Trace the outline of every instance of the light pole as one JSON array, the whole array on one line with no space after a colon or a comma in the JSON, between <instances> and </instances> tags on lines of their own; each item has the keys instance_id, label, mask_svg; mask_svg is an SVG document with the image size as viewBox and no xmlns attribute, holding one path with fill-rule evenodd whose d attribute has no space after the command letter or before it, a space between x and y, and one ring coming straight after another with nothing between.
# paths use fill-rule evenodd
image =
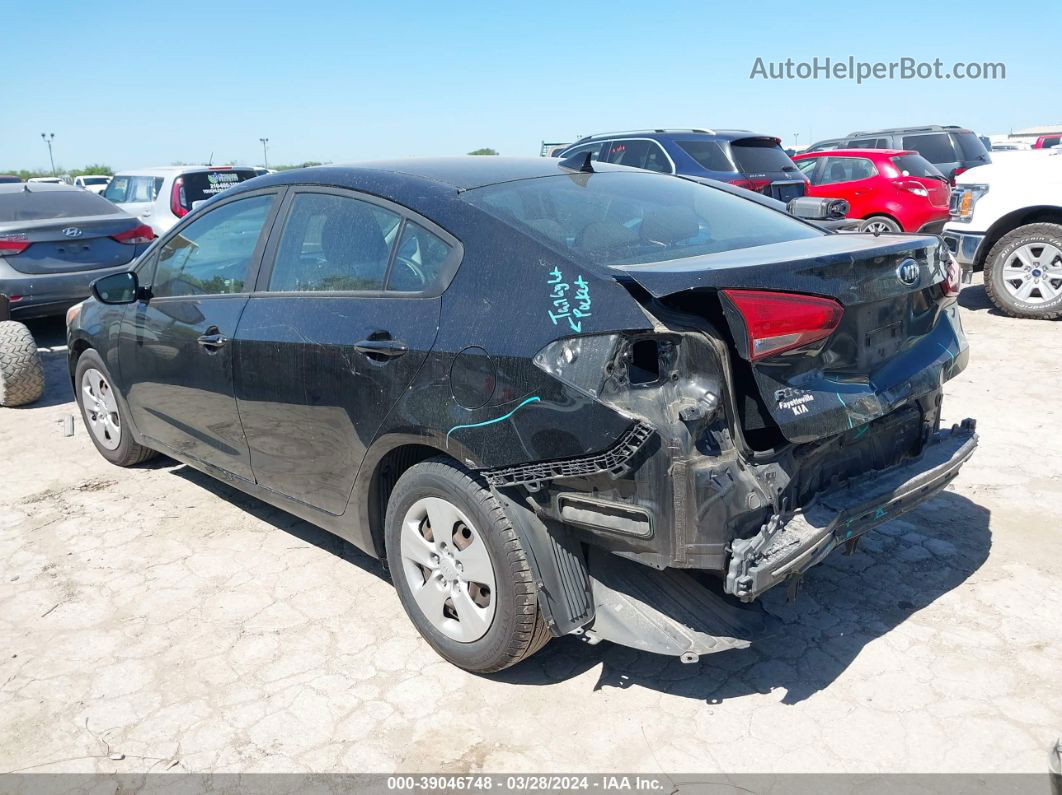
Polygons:
<instances>
[{"instance_id":1,"label":"light pole","mask_svg":"<svg viewBox=\"0 0 1062 795\"><path fill-rule=\"evenodd\" d=\"M51 133L49 138L45 133L41 133L41 137L46 143L48 147L52 173L53 176L56 176L56 172L52 150L52 141L54 140L55 134Z\"/></svg>"},{"instance_id":2,"label":"light pole","mask_svg":"<svg viewBox=\"0 0 1062 795\"><path fill-rule=\"evenodd\" d=\"M794 133L794 148L799 148L799 133Z\"/></svg>"},{"instance_id":3,"label":"light pole","mask_svg":"<svg viewBox=\"0 0 1062 795\"><path fill-rule=\"evenodd\" d=\"M269 140L267 137L258 138L262 144L263 148L263 157L264 167L268 170L267 144Z\"/></svg>"}]
</instances>

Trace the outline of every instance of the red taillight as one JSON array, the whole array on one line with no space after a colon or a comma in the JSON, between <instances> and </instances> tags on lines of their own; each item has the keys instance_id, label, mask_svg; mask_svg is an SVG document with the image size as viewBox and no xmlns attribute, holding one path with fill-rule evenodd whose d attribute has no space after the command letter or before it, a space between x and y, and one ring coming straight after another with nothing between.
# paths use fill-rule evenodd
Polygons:
<instances>
[{"instance_id":1,"label":"red taillight","mask_svg":"<svg viewBox=\"0 0 1062 795\"><path fill-rule=\"evenodd\" d=\"M734 185L751 191L761 193L770 185L770 181L765 179L760 180L744 179L736 179L734 180L729 180L728 184Z\"/></svg>"},{"instance_id":2,"label":"red taillight","mask_svg":"<svg viewBox=\"0 0 1062 795\"><path fill-rule=\"evenodd\" d=\"M843 314L843 306L831 299L799 294L752 290L722 290L742 318L746 329L749 358L753 361L826 338L838 327Z\"/></svg>"},{"instance_id":3,"label":"red taillight","mask_svg":"<svg viewBox=\"0 0 1062 795\"><path fill-rule=\"evenodd\" d=\"M962 269L955 256L949 253L949 260L945 279L940 283L945 297L955 297L959 295L962 285Z\"/></svg>"},{"instance_id":4,"label":"red taillight","mask_svg":"<svg viewBox=\"0 0 1062 795\"><path fill-rule=\"evenodd\" d=\"M112 236L112 239L125 244L136 244L147 243L155 238L154 232L150 226L141 224L125 232Z\"/></svg>"},{"instance_id":5,"label":"red taillight","mask_svg":"<svg viewBox=\"0 0 1062 795\"><path fill-rule=\"evenodd\" d=\"M16 234L0 235L0 256L8 256L20 254L28 248L30 244L26 239L25 235L17 232Z\"/></svg>"},{"instance_id":6,"label":"red taillight","mask_svg":"<svg viewBox=\"0 0 1062 795\"><path fill-rule=\"evenodd\" d=\"M171 211L176 217L180 218L188 214L188 210L184 206L185 203L183 177L177 177L174 181L171 191L170 206Z\"/></svg>"}]
</instances>

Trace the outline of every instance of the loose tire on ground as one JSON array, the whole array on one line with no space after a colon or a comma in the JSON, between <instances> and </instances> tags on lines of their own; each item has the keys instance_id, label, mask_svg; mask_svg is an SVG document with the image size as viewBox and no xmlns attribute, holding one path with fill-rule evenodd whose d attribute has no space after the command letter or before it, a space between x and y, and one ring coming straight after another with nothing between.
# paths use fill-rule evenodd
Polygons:
<instances>
[{"instance_id":1,"label":"loose tire on ground","mask_svg":"<svg viewBox=\"0 0 1062 795\"><path fill-rule=\"evenodd\" d=\"M129 428L128 408L118 392L112 388L113 381L102 359L94 349L87 349L79 357L75 371L74 387L76 400L81 411L82 420L90 438L97 449L104 458L117 466L128 467L141 463L156 455L156 451L141 445L134 440ZM98 408L94 400L92 405L86 405L91 398L86 393L87 379L95 382L93 387L99 395L99 384L105 384L105 391L110 394L109 412L118 416L110 421L110 428L118 429L106 437L102 434ZM86 379L87 374L93 378Z\"/></svg>"},{"instance_id":2,"label":"loose tire on ground","mask_svg":"<svg viewBox=\"0 0 1062 795\"><path fill-rule=\"evenodd\" d=\"M1035 223L1016 228L999 239L990 251L985 261L984 280L987 295L996 307L1011 317L1048 320L1062 317L1062 225L1049 223ZM1027 286L1030 293L1026 299L1021 298L1022 288ZM1028 261L1028 270L1023 260Z\"/></svg>"},{"instance_id":3,"label":"loose tire on ground","mask_svg":"<svg viewBox=\"0 0 1062 795\"><path fill-rule=\"evenodd\" d=\"M14 407L29 404L39 399L44 391L45 382L43 368L36 343L28 328L20 322L8 320L0 321L0 406Z\"/></svg>"},{"instance_id":4,"label":"loose tire on ground","mask_svg":"<svg viewBox=\"0 0 1062 795\"><path fill-rule=\"evenodd\" d=\"M539 609L537 592L525 549L500 504L480 479L448 458L434 458L411 467L398 480L388 502L385 523L385 544L390 572L405 611L424 638L443 658L468 671L479 673L499 672L527 658L544 646L551 636ZM484 607L492 612L489 628L479 637L479 630L466 634L474 639L461 641L461 617L446 589L467 589L458 596L474 591L483 595L479 582L493 579L493 588ZM484 550L474 547L482 539L492 569L474 580L459 565L462 553L482 554ZM424 609L424 594L413 591L437 586L446 599L441 617L429 618ZM451 512L435 515L450 517L441 529L431 526L430 513L417 525L418 506L426 504L438 506L444 503ZM462 535L473 539L467 548L440 562L452 551L450 541L460 544ZM466 518L471 530L463 525Z\"/></svg>"}]
</instances>

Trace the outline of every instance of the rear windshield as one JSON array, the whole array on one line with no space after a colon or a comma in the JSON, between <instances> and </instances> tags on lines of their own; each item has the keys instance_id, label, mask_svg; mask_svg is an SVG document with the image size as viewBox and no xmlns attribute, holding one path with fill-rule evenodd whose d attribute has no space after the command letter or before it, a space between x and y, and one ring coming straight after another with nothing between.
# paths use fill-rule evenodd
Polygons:
<instances>
[{"instance_id":1,"label":"rear windshield","mask_svg":"<svg viewBox=\"0 0 1062 795\"><path fill-rule=\"evenodd\" d=\"M716 141L702 140L691 140L687 141L676 141L676 144L706 170L730 172L737 171L734 166L721 143Z\"/></svg>"},{"instance_id":2,"label":"rear windshield","mask_svg":"<svg viewBox=\"0 0 1062 795\"><path fill-rule=\"evenodd\" d=\"M48 220L46 219L119 214L123 212L110 202L93 193L80 190L27 191L0 194L0 222Z\"/></svg>"},{"instance_id":3,"label":"rear windshield","mask_svg":"<svg viewBox=\"0 0 1062 795\"><path fill-rule=\"evenodd\" d=\"M958 159L949 135L945 133L933 133L927 134L903 136L902 148L916 151L933 164L943 164L956 162Z\"/></svg>"},{"instance_id":4,"label":"rear windshield","mask_svg":"<svg viewBox=\"0 0 1062 795\"><path fill-rule=\"evenodd\" d=\"M934 178L943 176L937 168L920 155L899 155L891 158L892 163L898 168L902 176L907 176L923 178Z\"/></svg>"},{"instance_id":5,"label":"rear windshield","mask_svg":"<svg viewBox=\"0 0 1062 795\"><path fill-rule=\"evenodd\" d=\"M181 192L181 202L185 209L191 210L194 203L203 201L237 184L257 176L253 169L225 169L216 171L194 172L183 175L183 188Z\"/></svg>"},{"instance_id":6,"label":"rear windshield","mask_svg":"<svg viewBox=\"0 0 1062 795\"><path fill-rule=\"evenodd\" d=\"M780 146L772 141L760 140L739 140L731 142L731 152L734 160L740 170L746 173L757 173L776 172L786 170L796 172L793 162Z\"/></svg>"},{"instance_id":7,"label":"rear windshield","mask_svg":"<svg viewBox=\"0 0 1062 795\"><path fill-rule=\"evenodd\" d=\"M133 175L121 175L113 177L102 195L107 199L116 203L153 202L161 189L164 179L160 177Z\"/></svg>"},{"instance_id":8,"label":"rear windshield","mask_svg":"<svg viewBox=\"0 0 1062 795\"><path fill-rule=\"evenodd\" d=\"M82 183L86 185L98 185L107 184L110 178L105 176L99 176L95 177L87 176L81 178Z\"/></svg>"},{"instance_id":9,"label":"rear windshield","mask_svg":"<svg viewBox=\"0 0 1062 795\"><path fill-rule=\"evenodd\" d=\"M974 160L983 158L986 154L986 149L980 139L973 132L961 132L955 134L964 159L967 160Z\"/></svg>"},{"instance_id":10,"label":"rear windshield","mask_svg":"<svg viewBox=\"0 0 1062 795\"><path fill-rule=\"evenodd\" d=\"M504 183L466 191L461 197L506 224L579 261L606 266L671 260L821 236L825 233L780 211L702 184L661 175L609 172L591 175L557 176Z\"/></svg>"}]
</instances>

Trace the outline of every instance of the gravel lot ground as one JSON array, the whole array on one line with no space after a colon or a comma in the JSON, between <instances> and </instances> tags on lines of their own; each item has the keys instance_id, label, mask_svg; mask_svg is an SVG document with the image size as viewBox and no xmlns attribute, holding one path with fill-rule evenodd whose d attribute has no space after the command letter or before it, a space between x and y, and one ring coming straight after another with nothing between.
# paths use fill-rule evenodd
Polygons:
<instances>
[{"instance_id":1,"label":"gravel lot ground","mask_svg":"<svg viewBox=\"0 0 1062 795\"><path fill-rule=\"evenodd\" d=\"M979 283L963 292L964 318L973 350L967 373L947 386L946 419L978 417L982 448L948 491L910 515L879 528L850 558L837 554L810 574L795 604L778 589L765 599L772 630L750 650L711 655L695 666L606 644L594 648L566 637L514 670L486 678L466 674L439 660L408 623L380 565L333 537L165 458L126 472L108 465L94 450L78 417L74 436L63 436L64 419L76 411L66 377L61 322L33 324L47 360L49 392L35 407L0 412L0 771L478 771L689 772L910 771L1045 772L1048 745L1062 732L1062 443L1060 403L1062 324L1012 320L992 312Z\"/></svg>"}]
</instances>

